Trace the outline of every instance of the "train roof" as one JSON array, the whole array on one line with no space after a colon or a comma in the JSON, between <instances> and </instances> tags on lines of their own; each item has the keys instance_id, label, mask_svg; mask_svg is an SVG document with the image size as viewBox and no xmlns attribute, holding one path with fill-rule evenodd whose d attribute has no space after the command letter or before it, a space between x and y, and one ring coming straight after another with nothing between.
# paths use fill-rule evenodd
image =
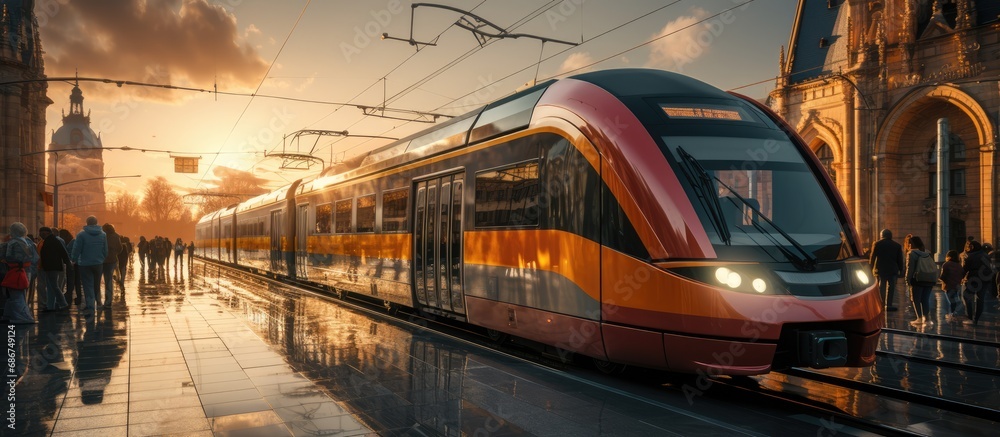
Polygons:
<instances>
[{"instance_id":1,"label":"train roof","mask_svg":"<svg viewBox=\"0 0 1000 437\"><path fill-rule=\"evenodd\" d=\"M237 212L245 211L262 205L275 203L287 197L288 190L298 181L294 181L272 192L262 194L239 204L237 208Z\"/></svg>"},{"instance_id":2,"label":"train roof","mask_svg":"<svg viewBox=\"0 0 1000 437\"><path fill-rule=\"evenodd\" d=\"M312 192L363 175L403 165L412 161L475 144L528 126L535 106L543 94L556 80L549 80L478 108L465 114L329 167L313 179L303 178L296 190L297 194ZM623 100L632 100L640 96L675 97L691 97L733 100L737 98L709 84L681 74L651 69L628 68L597 71L575 75L568 78L589 82ZM292 183L274 191L258 196L240 204L237 211L243 211L285 198Z\"/></svg>"},{"instance_id":3,"label":"train roof","mask_svg":"<svg viewBox=\"0 0 1000 437\"><path fill-rule=\"evenodd\" d=\"M550 80L496 101L448 121L371 151L362 157L353 168L346 168L341 172L329 175L322 174L314 180L303 183L304 188L300 192L314 191L361 175L375 172L484 141L509 132L527 127L534 108L543 93L556 80Z\"/></svg>"},{"instance_id":4,"label":"train roof","mask_svg":"<svg viewBox=\"0 0 1000 437\"><path fill-rule=\"evenodd\" d=\"M716 87L696 79L680 74L661 70L630 68L628 69L615 69L590 72L572 76L571 79L586 81L602 88L619 98L638 96L683 97L716 98L730 100L737 98Z\"/></svg>"}]
</instances>

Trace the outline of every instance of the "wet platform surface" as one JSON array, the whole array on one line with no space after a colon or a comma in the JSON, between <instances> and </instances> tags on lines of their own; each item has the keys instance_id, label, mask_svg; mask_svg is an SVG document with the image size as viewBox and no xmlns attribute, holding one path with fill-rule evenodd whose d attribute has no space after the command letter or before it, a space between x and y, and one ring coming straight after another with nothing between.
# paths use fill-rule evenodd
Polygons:
<instances>
[{"instance_id":1,"label":"wet platform surface","mask_svg":"<svg viewBox=\"0 0 1000 437\"><path fill-rule=\"evenodd\" d=\"M815 432L822 422L734 399L720 406L716 400L685 401L683 395L650 387L615 389L421 329L349 309L327 299L243 275L238 278L222 274L221 268L196 262L189 268L148 273L134 266L113 304L90 317L71 311L38 313L38 325L19 325L7 333L15 358L14 388L5 387L5 395L13 393L14 429L0 428L0 435L36 436L243 435L249 436L314 435L793 435ZM995 307L977 327L942 324L917 330L906 323L913 318L905 310L890 315L889 324L907 331L883 336L880 349L996 368L998 357L986 344L997 335ZM835 370L849 377L962 399L990 407L1000 403L996 382L978 373L952 369L929 373L926 362L895 366L882 355L872 369ZM860 411L876 421L911 420L919 434L976 433L996 424L988 421L969 423L963 428L950 425L948 413L912 405L889 403L843 390L793 383L772 374L770 382L849 411ZM974 338L977 343L961 343L946 336Z\"/></svg>"},{"instance_id":2,"label":"wet platform surface","mask_svg":"<svg viewBox=\"0 0 1000 437\"><path fill-rule=\"evenodd\" d=\"M229 435L265 436L298 435L730 435L744 432L707 417L647 402L566 376L559 372L419 329L373 318L330 301L245 278L239 283L203 273L216 268L196 262L191 270L145 273L136 266L112 305L89 317L72 310L38 313L38 325L19 325L9 333L16 361L12 429L4 427L2 435L36 436Z\"/></svg>"}]
</instances>

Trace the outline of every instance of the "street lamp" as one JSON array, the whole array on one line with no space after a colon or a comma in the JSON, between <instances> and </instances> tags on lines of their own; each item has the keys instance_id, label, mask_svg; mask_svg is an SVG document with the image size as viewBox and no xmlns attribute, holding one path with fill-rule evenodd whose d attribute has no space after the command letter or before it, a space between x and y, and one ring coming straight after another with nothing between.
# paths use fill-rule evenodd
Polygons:
<instances>
[{"instance_id":1,"label":"street lamp","mask_svg":"<svg viewBox=\"0 0 1000 437\"><path fill-rule=\"evenodd\" d=\"M22 157L46 153L53 153L57 156L53 161L53 176L54 174L53 184L45 184L54 186L53 195L53 226L58 227L58 204L59 200L58 191L58 186L66 185L71 183L95 180L116 178L141 177L140 175L124 176L111 176L82 179L59 184L58 179L58 165L61 158L59 154L62 152L69 152L85 150L133 150L148 151L143 149L136 149L125 146L123 147L84 147L70 148L55 150L45 150L21 154Z\"/></svg>"},{"instance_id":2,"label":"street lamp","mask_svg":"<svg viewBox=\"0 0 1000 437\"><path fill-rule=\"evenodd\" d=\"M118 178L126 178L141 177L141 175L129 175L125 176L111 176L88 178L82 179L61 183L52 184L53 188L53 227L58 227L58 213L59 215L58 200L59 197L58 192L60 186L81 182Z\"/></svg>"}]
</instances>

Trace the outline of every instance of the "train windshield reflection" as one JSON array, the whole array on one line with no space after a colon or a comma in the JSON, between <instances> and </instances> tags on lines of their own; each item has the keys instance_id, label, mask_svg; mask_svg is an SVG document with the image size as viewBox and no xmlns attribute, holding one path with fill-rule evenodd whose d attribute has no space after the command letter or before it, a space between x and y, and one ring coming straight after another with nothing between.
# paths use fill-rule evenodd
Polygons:
<instances>
[{"instance_id":1,"label":"train windshield reflection","mask_svg":"<svg viewBox=\"0 0 1000 437\"><path fill-rule=\"evenodd\" d=\"M851 255L850 250L844 247L844 226L838 219L830 199L793 144L784 139L689 136L666 136L663 141L673 156L675 166L683 166L685 153L695 160L708 177L705 185L682 179L693 199L709 196L709 202L692 201L720 258L745 257L762 262L807 261L812 258L818 261L839 260ZM683 174L691 171L682 167L677 172ZM761 250L746 251L746 248L765 248Z\"/></svg>"}]
</instances>

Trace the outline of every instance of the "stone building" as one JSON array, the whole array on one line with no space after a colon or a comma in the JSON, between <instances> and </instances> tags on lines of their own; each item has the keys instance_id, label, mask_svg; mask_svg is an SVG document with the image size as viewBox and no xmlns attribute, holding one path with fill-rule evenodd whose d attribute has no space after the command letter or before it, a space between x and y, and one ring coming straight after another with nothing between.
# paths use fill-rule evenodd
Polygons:
<instances>
[{"instance_id":1,"label":"stone building","mask_svg":"<svg viewBox=\"0 0 1000 437\"><path fill-rule=\"evenodd\" d=\"M96 214L100 215L105 209L106 195L103 178L104 170L102 137L91 129L89 111L85 115L83 103L84 98L78 84L71 90L69 114L63 113L63 125L53 132L49 151L66 151L47 154L49 162L48 168L49 180L53 187L57 187L58 200L55 204L60 213L60 223L65 224L64 215L70 213L80 217Z\"/></svg>"},{"instance_id":2,"label":"stone building","mask_svg":"<svg viewBox=\"0 0 1000 437\"><path fill-rule=\"evenodd\" d=\"M936 161L937 120L945 117L950 125L949 207L950 248L960 250L966 234L988 243L997 240L997 167L996 144L1000 97L1000 0L800 0L788 48L780 50L780 76L769 100L772 107L796 129L828 169L850 209L863 241L870 243L882 228L890 228L898 238L908 233L921 236L931 251L936 251Z\"/></svg>"},{"instance_id":3,"label":"stone building","mask_svg":"<svg viewBox=\"0 0 1000 437\"><path fill-rule=\"evenodd\" d=\"M46 97L47 88L37 21L33 12L34 4L33 0L1 0L2 16L0 20L0 157L2 161L0 173L0 226L7 228L11 222L22 221L32 233L45 223L45 200L46 196L44 151L45 143L45 110L53 102Z\"/></svg>"}]
</instances>

